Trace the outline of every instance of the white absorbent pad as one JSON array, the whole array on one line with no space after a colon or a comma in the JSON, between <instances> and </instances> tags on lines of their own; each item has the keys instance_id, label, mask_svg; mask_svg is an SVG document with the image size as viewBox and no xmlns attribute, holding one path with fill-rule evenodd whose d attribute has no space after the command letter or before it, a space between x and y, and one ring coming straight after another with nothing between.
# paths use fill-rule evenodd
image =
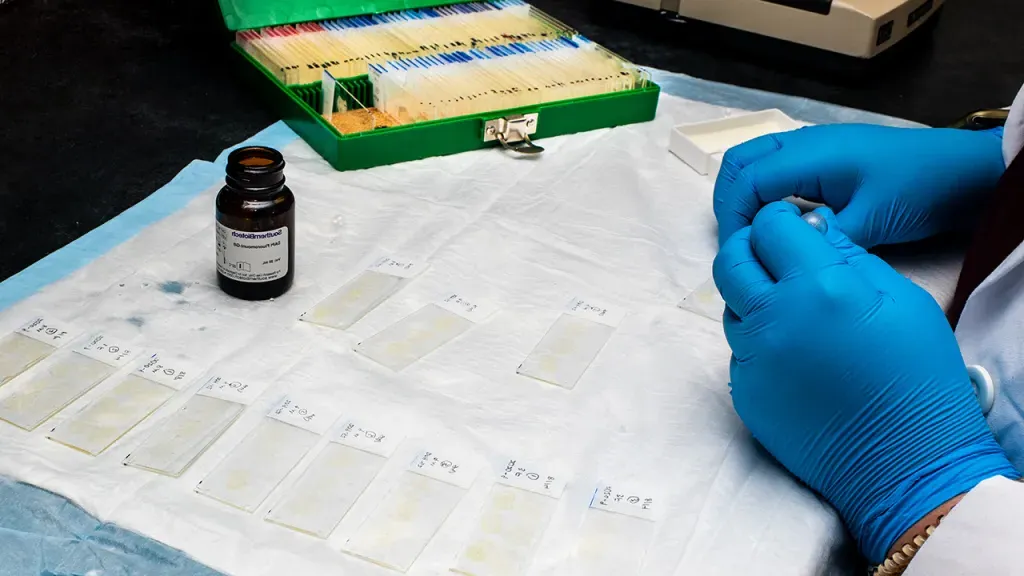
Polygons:
<instances>
[{"instance_id":1,"label":"white absorbent pad","mask_svg":"<svg viewBox=\"0 0 1024 576\"><path fill-rule=\"evenodd\" d=\"M0 422L0 473L66 495L95 515L169 544L220 571L253 576L291 574L365 576L391 574L385 564L420 574L472 573L493 560L480 550L515 556L525 574L561 575L601 563L617 533L633 538L613 561L639 574L819 574L847 544L837 514L775 464L750 438L732 408L728 385L729 351L716 315L682 310L676 305L708 280L717 245L711 183L667 152L670 127L732 114L732 110L664 95L654 122L543 140L541 157L524 158L493 149L349 173L337 173L299 139L284 148L287 181L297 198L295 284L288 294L269 302L236 301L217 290L214 261L214 187L88 265L0 313L0 338L38 316L57 317L86 328L124 335L143 349L170 352L198 366L202 376L176 392L125 380L136 365L113 369L76 357L70 345L55 352L24 341L3 347L32 347L0 376L22 373L0 387L0 416L26 429ZM267 420L267 412L283 395L314 394L324 409L383 428L400 426L406 440L389 458L357 453L335 442L335 428L318 435ZM494 313L412 351L383 344L399 325L455 290L487 300ZM558 499L521 495L509 511L495 510L495 465L511 457L558 464L568 470L568 485ZM426 481L407 470L417 445L455 443L484 463L468 488ZM589 507L597 487L609 481L655 487L660 515L652 521L612 515ZM595 298L626 312L616 327L587 328L581 341L577 319L560 320L572 298ZM382 255L425 261L425 271L406 282L385 278L382 286L358 278ZM213 376L255 391L244 399L194 395ZM55 382L66 387L28 414L18 398ZM930 289L947 290L956 277L955 263L926 269ZM416 542L386 542L385 531L406 521L417 522ZM353 477L320 494L332 472L351 468ZM365 301L350 294L354 280L374 289ZM500 516L504 532L486 533L485 526ZM123 415L110 399L130 397ZM65 379L68 360L81 378Z\"/></svg>"}]
</instances>

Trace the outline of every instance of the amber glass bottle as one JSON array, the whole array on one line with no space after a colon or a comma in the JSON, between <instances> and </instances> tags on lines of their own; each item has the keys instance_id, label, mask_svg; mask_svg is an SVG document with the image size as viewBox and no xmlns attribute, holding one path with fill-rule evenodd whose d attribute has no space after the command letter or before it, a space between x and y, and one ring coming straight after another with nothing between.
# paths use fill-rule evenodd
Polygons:
<instances>
[{"instance_id":1,"label":"amber glass bottle","mask_svg":"<svg viewBox=\"0 0 1024 576\"><path fill-rule=\"evenodd\" d=\"M278 151L267 147L251 146L235 150L229 154L226 170L226 183L216 198L216 250L218 283L221 289L229 295L246 300L264 300L283 295L291 286L294 278L295 208L294 196L285 184L284 159Z\"/></svg>"}]
</instances>

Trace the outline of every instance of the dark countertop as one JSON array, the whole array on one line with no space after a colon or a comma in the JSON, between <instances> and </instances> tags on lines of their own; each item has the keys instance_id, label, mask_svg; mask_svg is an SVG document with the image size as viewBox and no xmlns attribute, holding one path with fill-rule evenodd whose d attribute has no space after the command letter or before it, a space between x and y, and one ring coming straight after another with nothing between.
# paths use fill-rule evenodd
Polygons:
<instances>
[{"instance_id":1,"label":"dark countertop","mask_svg":"<svg viewBox=\"0 0 1024 576\"><path fill-rule=\"evenodd\" d=\"M193 158L212 160L221 150L248 137L276 120L234 75L228 45L232 37L224 29L214 0L109 1L100 3L77 0L0 0L0 201L0 238L5 243L0 278L6 278L120 213L161 186ZM934 124L947 123L974 109L1008 105L1024 80L1024 57L1020 37L1024 19L1024 4L1011 0L950 0L934 32L876 67L851 73L818 70L799 55L768 59L741 41L720 46L718 32L697 31L689 24L667 23L615 13L582 0L537 0L533 3L619 54L638 63L723 82L817 99Z\"/></svg>"}]
</instances>

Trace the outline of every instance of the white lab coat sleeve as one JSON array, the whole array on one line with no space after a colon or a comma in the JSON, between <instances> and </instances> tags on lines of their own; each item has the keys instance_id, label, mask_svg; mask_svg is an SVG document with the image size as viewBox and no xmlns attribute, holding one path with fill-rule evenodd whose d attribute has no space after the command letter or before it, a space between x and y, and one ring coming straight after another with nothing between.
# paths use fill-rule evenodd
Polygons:
<instances>
[{"instance_id":1,"label":"white lab coat sleeve","mask_svg":"<svg viewBox=\"0 0 1024 576\"><path fill-rule=\"evenodd\" d=\"M1024 555L1021 551L1021 543L1024 539L1024 484L1001 477L986 480L970 491L942 522L911 562L904 576L962 576L1024 574Z\"/></svg>"},{"instance_id":2,"label":"white lab coat sleeve","mask_svg":"<svg viewBox=\"0 0 1024 576\"><path fill-rule=\"evenodd\" d=\"M1008 167L1014 159L1021 151L1024 146L1024 88L1023 86L1015 100L1005 127L1003 145L1004 159Z\"/></svg>"}]
</instances>

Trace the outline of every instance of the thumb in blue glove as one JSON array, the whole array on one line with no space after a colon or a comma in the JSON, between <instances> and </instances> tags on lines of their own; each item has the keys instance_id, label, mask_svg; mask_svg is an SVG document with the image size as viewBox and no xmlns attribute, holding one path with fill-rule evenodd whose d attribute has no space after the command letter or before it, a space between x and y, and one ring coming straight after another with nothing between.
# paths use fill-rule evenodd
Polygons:
<instances>
[{"instance_id":1,"label":"thumb in blue glove","mask_svg":"<svg viewBox=\"0 0 1024 576\"><path fill-rule=\"evenodd\" d=\"M1002 153L1001 131L977 132L948 129L910 129L867 125L843 124L810 127L758 138L727 151L714 191L714 209L719 225L720 245L739 229L749 225L763 205L793 195L827 205L838 213L838 223L854 242L864 247L913 241L971 225L977 218L987 193L994 189L1005 168Z\"/></svg>"},{"instance_id":2,"label":"thumb in blue glove","mask_svg":"<svg viewBox=\"0 0 1024 576\"><path fill-rule=\"evenodd\" d=\"M801 219L797 207L779 201L760 210L750 227L741 229L725 243L714 263L714 278L727 305L724 322L726 336L733 351L730 374L734 407L750 431L784 466L835 506L867 557L875 563L883 561L891 545L916 522L947 501L992 476L1018 477L984 420L955 339L943 313L931 296L846 237L830 209L816 210L829 223L824 236Z\"/></svg>"}]
</instances>

